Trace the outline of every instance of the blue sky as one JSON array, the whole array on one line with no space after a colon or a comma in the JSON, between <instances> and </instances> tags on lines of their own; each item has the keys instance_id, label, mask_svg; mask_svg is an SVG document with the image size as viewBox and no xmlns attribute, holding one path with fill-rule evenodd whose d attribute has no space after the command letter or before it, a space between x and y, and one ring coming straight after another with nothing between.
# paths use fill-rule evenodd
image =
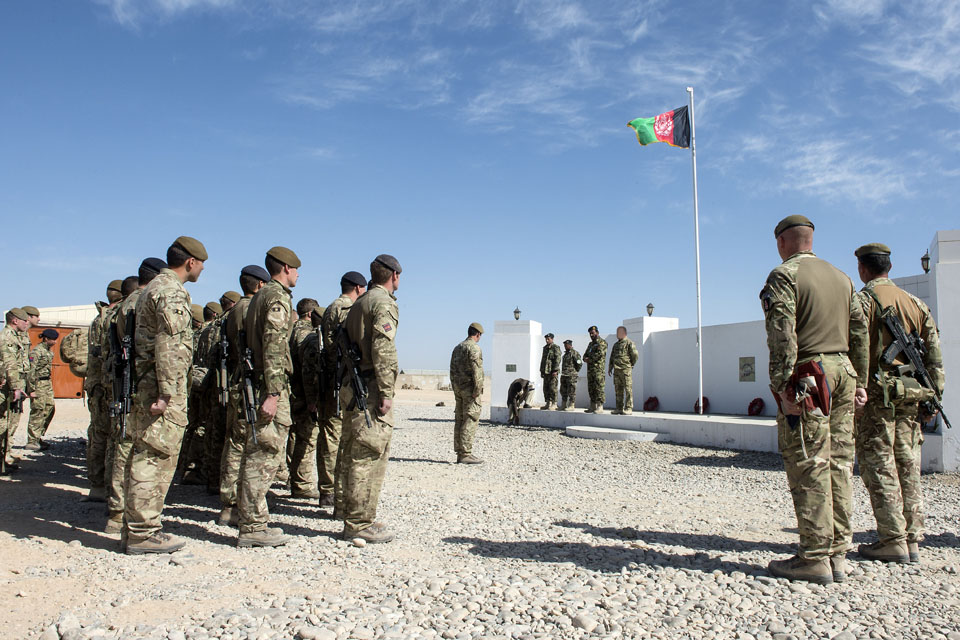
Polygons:
<instances>
[{"instance_id":1,"label":"blue sky","mask_svg":"<svg viewBox=\"0 0 960 640\"><path fill-rule=\"evenodd\" d=\"M132 273L143 256L162 255L172 238L185 233L203 240L211 256L191 295L201 304L236 286L237 271L277 243L293 248L304 262L295 296L333 300L342 271L366 269L375 254L391 252L403 263L398 344L403 368L443 368L469 322L508 319L514 307L559 333L598 323L605 332L654 301L658 315L678 316L683 327L696 324L690 153L664 145L638 146L626 122L686 104L685 86L695 86L705 324L760 319L757 293L777 258L771 229L784 214L805 213L816 222L816 251L855 276L854 247L869 241L884 241L893 247L894 275L913 275L936 229L957 228L960 196L960 3L859 1L734 3L521 1L95 0L5 2L0 12L0 203L5 279L0 306L84 304L101 297L106 281Z\"/></svg>"}]
</instances>

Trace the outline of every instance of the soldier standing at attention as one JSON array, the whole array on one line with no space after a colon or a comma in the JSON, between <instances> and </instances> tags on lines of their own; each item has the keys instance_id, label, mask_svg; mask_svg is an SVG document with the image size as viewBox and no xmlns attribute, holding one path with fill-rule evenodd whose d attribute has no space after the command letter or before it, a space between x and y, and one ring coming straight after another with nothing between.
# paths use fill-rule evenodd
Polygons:
<instances>
[{"instance_id":1,"label":"soldier standing at attention","mask_svg":"<svg viewBox=\"0 0 960 640\"><path fill-rule=\"evenodd\" d=\"M583 361L580 355L573 347L572 340L565 340L563 344L564 348L561 367L560 390L561 403L557 410L563 411L575 408L576 392L578 374L582 366Z\"/></svg>"},{"instance_id":2,"label":"soldier standing at attention","mask_svg":"<svg viewBox=\"0 0 960 640\"><path fill-rule=\"evenodd\" d=\"M133 445L126 471L124 527L120 546L127 554L172 553L186 544L182 539L163 532L161 518L164 501L175 471L187 422L187 379L192 360L191 301L183 283L198 281L208 256L203 244L194 238L181 235L167 250L166 261L168 265L140 293L135 308L135 367L137 382L129 426L133 433Z\"/></svg>"},{"instance_id":3,"label":"soldier standing at attention","mask_svg":"<svg viewBox=\"0 0 960 640\"><path fill-rule=\"evenodd\" d=\"M856 249L859 277L866 284L858 295L868 323L869 357L868 400L857 420L856 435L856 451L862 480L868 491L877 523L878 542L859 546L859 553L868 559L902 563L919 561L919 544L923 536L923 512L920 473L922 434L919 420L920 402L933 396L932 391L923 389L914 378L898 375L896 368L909 362L901 352L889 366L879 360L894 339L880 315L887 309L893 309L908 336L915 331L927 346L922 360L939 396L944 388L944 373L938 331L929 309L922 301L899 288L888 278L891 267L889 246L874 242Z\"/></svg>"},{"instance_id":4,"label":"soldier standing at attention","mask_svg":"<svg viewBox=\"0 0 960 640\"><path fill-rule=\"evenodd\" d=\"M29 330L29 315L20 308L12 308L6 314L4 327L0 332L0 377L3 385L0 400L0 461L0 474L4 475L18 468L11 452L12 441L11 436L11 427L15 420L19 422L20 414L12 411L11 403L29 397L26 387L29 357L24 351L21 335Z\"/></svg>"},{"instance_id":5,"label":"soldier standing at attention","mask_svg":"<svg viewBox=\"0 0 960 640\"><path fill-rule=\"evenodd\" d=\"M394 422L392 404L399 367L395 342L399 312L394 293L398 289L401 266L395 257L381 253L370 265L372 287L356 300L344 322L348 346L359 352L358 370L368 389L367 412L361 411L346 378L341 394L344 410L343 426L344 526L342 537L346 539L360 538L369 543L387 543L395 536L383 523L375 522L377 505L387 463Z\"/></svg>"},{"instance_id":6,"label":"soldier standing at attention","mask_svg":"<svg viewBox=\"0 0 960 640\"><path fill-rule=\"evenodd\" d=\"M112 459L112 468L108 485L106 498L108 519L104 531L112 534L121 533L125 501L126 471L133 445L133 430L129 421L132 416L133 397L131 403L131 414L128 418L126 433L117 431L112 439L113 448ZM117 339L121 340L129 334L131 338L135 338L136 321L135 316L136 303L144 288L167 266L166 262L158 258L152 257L142 261L137 275L138 288L125 297L118 307L114 320ZM132 393L136 393L136 387L132 384ZM131 372L135 375L135 369Z\"/></svg>"},{"instance_id":7,"label":"soldier standing at attention","mask_svg":"<svg viewBox=\"0 0 960 640\"><path fill-rule=\"evenodd\" d=\"M28 315L29 328L33 328L39 326L39 318L40 314L39 309L33 306L25 305L20 308Z\"/></svg>"},{"instance_id":8,"label":"soldier standing at attention","mask_svg":"<svg viewBox=\"0 0 960 640\"><path fill-rule=\"evenodd\" d=\"M555 409L557 405L558 388L562 357L560 346L554 343L554 334L549 333L544 336L546 345L543 347L540 365L540 373L543 380L543 392L545 404L540 408L544 410Z\"/></svg>"},{"instance_id":9,"label":"soldier standing at attention","mask_svg":"<svg viewBox=\"0 0 960 640\"><path fill-rule=\"evenodd\" d=\"M605 400L605 382L607 343L599 334L598 327L594 325L589 327L588 331L591 341L583 355L583 359L588 365L587 377L590 400L590 407L585 413L603 413L603 407Z\"/></svg>"},{"instance_id":10,"label":"soldier standing at attention","mask_svg":"<svg viewBox=\"0 0 960 640\"><path fill-rule=\"evenodd\" d=\"M252 352L259 406L258 422L247 434L241 466L238 506L239 524L238 547L272 547L286 544L290 539L278 528L268 528L269 514L266 495L285 457L289 429L292 423L290 404L290 379L292 372L292 359L290 351L290 338L294 323L291 290L297 283L301 261L292 250L277 245L266 253L265 266L272 279L251 299L244 324L247 345Z\"/></svg>"},{"instance_id":11,"label":"soldier standing at attention","mask_svg":"<svg viewBox=\"0 0 960 640\"><path fill-rule=\"evenodd\" d=\"M210 397L208 401L209 410L203 443L203 475L206 481L208 495L218 495L220 490L221 457L225 439L227 406L221 403L221 386L229 389L229 380L220 381L221 339L224 329L226 315L241 298L242 294L235 291L227 291L220 298L221 312L212 324L210 340L212 345L207 354L207 367L211 374L211 380L207 392Z\"/></svg>"},{"instance_id":12,"label":"soldier standing at attention","mask_svg":"<svg viewBox=\"0 0 960 640\"><path fill-rule=\"evenodd\" d=\"M283 472L287 472L292 498L301 499L319 499L315 467L316 449L319 426L316 412L309 409L305 396L303 377L303 362L300 357L301 345L306 337L314 334L311 318L312 311L320 306L313 298L303 298L296 305L297 319L290 337L290 351L292 359L291 392L290 402L293 425L289 432L285 460L277 479L282 482Z\"/></svg>"},{"instance_id":13,"label":"soldier standing at attention","mask_svg":"<svg viewBox=\"0 0 960 640\"><path fill-rule=\"evenodd\" d=\"M240 471L247 431L251 428L244 416L241 367L247 345L244 326L249 303L256 293L270 280L270 276L264 268L257 265L248 265L241 270L239 280L243 296L226 315L224 329L227 333L228 347L227 367L230 378L229 399L226 415L226 436L221 455L220 478L220 496L222 509L217 521L220 526L238 526L237 507Z\"/></svg>"},{"instance_id":14,"label":"soldier standing at attention","mask_svg":"<svg viewBox=\"0 0 960 640\"><path fill-rule=\"evenodd\" d=\"M29 358L30 364L30 369L28 377L28 391L33 393L30 405L30 415L28 425L28 441L24 449L36 451L50 447L41 440L55 414L55 403L51 377L54 355L52 349L59 336L58 332L50 328L42 330L40 336L41 340L30 352Z\"/></svg>"},{"instance_id":15,"label":"soldier standing at attention","mask_svg":"<svg viewBox=\"0 0 960 640\"><path fill-rule=\"evenodd\" d=\"M207 481L204 475L204 443L211 410L211 403L215 401L213 377L216 373L209 368L210 356L215 347L216 318L222 313L222 307L216 302L211 301L202 307L195 305L191 306L194 323L193 362L191 369L191 385L188 406L188 429L184 442L184 449L181 453L179 467L184 470L181 483L187 485L205 485ZM197 313L200 317L198 325Z\"/></svg>"},{"instance_id":16,"label":"soldier standing at attention","mask_svg":"<svg viewBox=\"0 0 960 640\"><path fill-rule=\"evenodd\" d=\"M482 464L482 460L472 455L472 447L479 421L484 380L482 353L478 343L483 333L483 326L475 322L469 325L467 338L456 346L452 353L450 365L450 378L455 397L455 414L454 447L457 457L457 462L463 464Z\"/></svg>"},{"instance_id":17,"label":"soldier standing at attention","mask_svg":"<svg viewBox=\"0 0 960 640\"><path fill-rule=\"evenodd\" d=\"M616 409L611 413L621 415L632 415L633 398L632 379L632 370L639 358L639 354L634 342L627 337L627 329L623 326L619 326L616 333L618 340L612 348L609 364L609 373L614 377Z\"/></svg>"},{"instance_id":18,"label":"soldier standing at attention","mask_svg":"<svg viewBox=\"0 0 960 640\"><path fill-rule=\"evenodd\" d=\"M341 295L328 305L323 315L321 326L323 361L321 402L318 408L321 418L321 423L317 453L320 498L319 507L334 507L334 519L343 514L342 450L342 429L341 406L335 394L339 362L336 335L355 301L367 290L367 279L358 271L348 271L340 279Z\"/></svg>"},{"instance_id":19,"label":"soldier standing at attention","mask_svg":"<svg viewBox=\"0 0 960 640\"><path fill-rule=\"evenodd\" d=\"M778 401L778 440L798 522L799 542L797 554L789 559L771 561L768 568L773 576L824 584L845 580L845 555L852 545L851 515L852 505L851 489L854 455L853 427L854 407L865 404L868 346L866 319L850 278L830 264L816 257L812 251L814 226L805 216L795 215L783 219L775 228L776 245L783 263L772 270L760 294L768 341L770 386ZM798 374L802 366L806 375L822 375L811 393L820 398L823 384L828 387L831 403L812 411L803 396L798 396Z\"/></svg>"}]
</instances>

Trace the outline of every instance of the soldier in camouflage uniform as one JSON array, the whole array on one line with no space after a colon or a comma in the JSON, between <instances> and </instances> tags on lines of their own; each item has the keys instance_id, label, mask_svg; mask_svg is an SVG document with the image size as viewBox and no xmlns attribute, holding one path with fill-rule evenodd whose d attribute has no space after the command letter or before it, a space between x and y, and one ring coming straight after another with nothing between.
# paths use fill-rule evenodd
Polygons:
<instances>
[{"instance_id":1,"label":"soldier in camouflage uniform","mask_svg":"<svg viewBox=\"0 0 960 640\"><path fill-rule=\"evenodd\" d=\"M112 439L113 450L112 457L112 468L106 496L108 518L104 531L108 533L120 533L122 529L123 514L125 509L126 468L133 446L133 431L130 427L130 416L127 416L127 429L120 429L119 418L115 421ZM166 262L159 258L150 257L144 260L139 267L137 279L137 288L124 298L119 305L115 315L114 330L118 341L128 335L135 340L135 312L137 300L148 283L163 269L167 267ZM132 394L136 394L136 386L132 384Z\"/></svg>"},{"instance_id":2,"label":"soldier in camouflage uniform","mask_svg":"<svg viewBox=\"0 0 960 640\"><path fill-rule=\"evenodd\" d=\"M203 443L206 430L206 413L207 409L204 396L208 380L209 369L206 365L206 348L209 343L209 328L218 311L210 307L213 303L209 303L205 306L191 304L191 311L193 334L193 360L189 377L190 383L188 399L188 424L183 443L183 449L179 457L178 469L182 472L180 482L187 485L204 485L206 481L202 474Z\"/></svg>"},{"instance_id":3,"label":"soldier in camouflage uniform","mask_svg":"<svg viewBox=\"0 0 960 640\"><path fill-rule=\"evenodd\" d=\"M222 507L217 523L223 526L238 526L237 506L239 490L239 482L244 446L250 426L246 420L242 392L243 381L241 367L246 348L245 321L250 302L254 296L271 278L265 269L257 265L247 265L240 271L239 281L243 296L226 315L224 329L227 333L228 347L227 365L230 382L226 420L226 434L221 456L220 477L220 498Z\"/></svg>"},{"instance_id":4,"label":"soldier in camouflage uniform","mask_svg":"<svg viewBox=\"0 0 960 640\"><path fill-rule=\"evenodd\" d=\"M191 301L183 283L198 281L208 255L202 243L192 237L180 236L167 250L166 261L168 265L140 293L136 303L135 364L137 387L128 428L132 431L133 445L126 471L124 526L120 546L127 554L171 553L183 547L185 541L162 531L161 517L164 501L175 471L187 423L188 374L192 362Z\"/></svg>"},{"instance_id":5,"label":"soldier in camouflage uniform","mask_svg":"<svg viewBox=\"0 0 960 640\"><path fill-rule=\"evenodd\" d=\"M229 380L222 380L220 367L222 356L221 339L224 329L226 315L241 298L241 293L234 291L227 291L221 297L219 302L221 311L211 323L209 329L208 344L205 349L205 365L208 371L208 379L204 391L204 402L206 406L206 426L203 441L203 454L202 468L207 488L207 494L218 495L220 490L221 458L225 439L228 401L221 400L221 392L225 389L229 395Z\"/></svg>"},{"instance_id":6,"label":"soldier in camouflage uniform","mask_svg":"<svg viewBox=\"0 0 960 640\"><path fill-rule=\"evenodd\" d=\"M47 448L42 439L55 413L55 403L51 377L54 354L52 350L59 336L55 329L43 329L40 335L40 342L31 350L29 355L30 365L28 380L28 392L32 392L30 407L30 415L28 425L28 440L25 449L34 451Z\"/></svg>"},{"instance_id":7,"label":"soldier in camouflage uniform","mask_svg":"<svg viewBox=\"0 0 960 640\"><path fill-rule=\"evenodd\" d=\"M587 376L590 407L585 413L603 413L603 407L605 400L605 383L607 343L599 334L598 328L594 325L589 327L588 331L591 341L583 355L583 360L588 366Z\"/></svg>"},{"instance_id":8,"label":"soldier in camouflage uniform","mask_svg":"<svg viewBox=\"0 0 960 640\"><path fill-rule=\"evenodd\" d=\"M39 326L39 311L36 307L28 305L24 305L20 307L28 316L28 330L19 335L22 345L23 351L27 356L28 361L27 366L28 372L30 367L29 362L29 356L32 346L30 343L29 329ZM20 420L18 415L12 423L13 427L12 431L8 432L8 438L12 443L19 428ZM31 398L31 408L33 400Z\"/></svg>"},{"instance_id":9,"label":"soldier in camouflage uniform","mask_svg":"<svg viewBox=\"0 0 960 640\"><path fill-rule=\"evenodd\" d=\"M468 337L455 347L452 353L450 365L450 379L456 402L455 413L454 446L458 464L482 464L482 460L472 454L472 448L481 412L481 396L483 392L484 378L482 352L478 344L483 332L483 327L478 323L472 323L468 328Z\"/></svg>"},{"instance_id":10,"label":"soldier in camouflage uniform","mask_svg":"<svg viewBox=\"0 0 960 640\"><path fill-rule=\"evenodd\" d=\"M544 336L545 340L540 363L540 374L543 381L543 392L545 404L540 408L544 410L555 409L557 405L558 386L562 360L562 352L560 346L554 343L554 334L549 333Z\"/></svg>"},{"instance_id":11,"label":"soldier in camouflage uniform","mask_svg":"<svg viewBox=\"0 0 960 640\"><path fill-rule=\"evenodd\" d=\"M318 499L316 464L317 435L319 430L318 417L316 410L311 411L306 400L302 371L303 363L300 357L303 340L315 333L311 313L320 306L313 298L303 298L297 304L297 319L290 337L290 349L293 365L293 372L291 376L291 396L290 400L293 423L288 439L285 464L281 466L288 474L291 497L299 499Z\"/></svg>"},{"instance_id":12,"label":"soldier in camouflage uniform","mask_svg":"<svg viewBox=\"0 0 960 640\"><path fill-rule=\"evenodd\" d=\"M867 352L867 324L850 278L812 253L813 225L805 216L787 216L775 229L778 251L784 262L771 272L760 295L765 318L769 353L770 385L780 407L777 418L779 444L798 522L799 537L798 554L786 560L773 560L768 567L774 576L823 584L844 580L845 555L852 545L851 515L852 511L851 489L854 455L853 416L855 405L861 406L866 400ZM827 410L810 409L798 390L796 375L799 366L813 362L820 367L833 400Z\"/></svg>"},{"instance_id":13,"label":"soldier in camouflage uniform","mask_svg":"<svg viewBox=\"0 0 960 640\"><path fill-rule=\"evenodd\" d=\"M312 415L317 425L322 420L323 392L324 383L322 370L324 363L324 356L322 348L322 321L325 311L324 307L316 307L309 314L312 329L296 346L298 351L294 356L294 366L300 368L299 374L301 390L301 398L305 404L305 410ZM317 447L317 436L313 440L314 447L312 454L315 460L308 466L303 458L307 455L305 451L295 451L295 456L299 461L299 466L304 472L316 464L317 474L312 474L313 487L305 485L310 476L298 474L298 485L305 494L311 488L317 499L321 498L318 475L323 472L323 459ZM332 490L332 476L328 491ZM295 341L291 340L291 349ZM319 425L316 433L319 435Z\"/></svg>"},{"instance_id":14,"label":"soldier in camouflage uniform","mask_svg":"<svg viewBox=\"0 0 960 640\"><path fill-rule=\"evenodd\" d=\"M334 507L334 519L343 515L342 446L342 419L341 404L336 392L339 363L336 335L355 301L367 290L367 279L358 271L348 271L340 279L341 295L328 305L323 315L321 326L323 363L321 397L318 408L321 418L321 427L317 452L320 498L319 507Z\"/></svg>"},{"instance_id":15,"label":"soldier in camouflage uniform","mask_svg":"<svg viewBox=\"0 0 960 640\"><path fill-rule=\"evenodd\" d=\"M29 397L26 387L26 380L30 356L24 350L21 334L25 334L29 327L28 315L20 308L12 308L6 313L4 326L0 333L0 382L2 389L0 396L0 457L0 474L5 474L17 469L16 461L11 454L12 441L11 436L11 426L14 420L19 421L20 413L14 412L11 406L13 402Z\"/></svg>"},{"instance_id":16,"label":"soldier in camouflage uniform","mask_svg":"<svg viewBox=\"0 0 960 640\"><path fill-rule=\"evenodd\" d=\"M862 481L868 490L877 524L878 542L859 546L860 554L869 559L893 562L919 562L919 543L923 537L923 506L920 473L922 435L920 421L920 401L931 398L933 392L922 389L913 378L897 375L896 367L907 364L906 356L901 352L890 365L881 364L880 357L894 340L880 316L886 308L893 308L907 335L916 332L925 343L924 364L940 396L944 386L944 373L938 331L929 309L922 301L896 286L888 275L891 267L889 246L873 242L856 250L859 276L865 285L858 297L868 322L870 343L869 374L867 392L868 400L857 420L856 447Z\"/></svg>"},{"instance_id":17,"label":"soldier in camouflage uniform","mask_svg":"<svg viewBox=\"0 0 960 640\"><path fill-rule=\"evenodd\" d=\"M572 340L565 340L563 344L564 346L564 352L561 365L560 392L561 402L558 410L567 410L575 408L576 394L576 390L579 372L582 366L583 361L579 353L574 349Z\"/></svg>"},{"instance_id":18,"label":"soldier in camouflage uniform","mask_svg":"<svg viewBox=\"0 0 960 640\"><path fill-rule=\"evenodd\" d=\"M394 539L394 534L383 524L375 521L377 505L388 459L394 423L392 406L399 367L395 343L399 313L395 295L399 282L400 264L392 255L380 254L371 264L371 288L356 300L343 324L349 344L359 352L359 374L365 380L368 392L366 412L360 410L348 379L344 380L341 396L344 409L343 422L343 439L344 527L342 535L344 539L362 538L369 543L385 543Z\"/></svg>"},{"instance_id":19,"label":"soldier in camouflage uniform","mask_svg":"<svg viewBox=\"0 0 960 640\"><path fill-rule=\"evenodd\" d=\"M238 547L271 547L285 544L290 539L278 528L268 528L269 514L266 495L284 459L289 429L292 423L290 404L290 377L292 373L292 359L290 351L290 338L294 323L291 290L296 284L301 263L294 252L284 247L273 247L266 253L265 266L272 279L251 299L244 324L247 345L252 351L259 405L258 422L248 432L245 442L240 475L240 490L238 503L239 529Z\"/></svg>"},{"instance_id":20,"label":"soldier in camouflage uniform","mask_svg":"<svg viewBox=\"0 0 960 640\"><path fill-rule=\"evenodd\" d=\"M627 329L623 326L619 326L616 333L618 340L612 348L609 363L609 373L614 377L616 408L612 413L622 415L632 414L633 401L632 376L632 371L639 358L639 354L636 346L627 336Z\"/></svg>"},{"instance_id":21,"label":"soldier in camouflage uniform","mask_svg":"<svg viewBox=\"0 0 960 640\"><path fill-rule=\"evenodd\" d=\"M84 386L90 418L86 452L88 479L90 486L89 492L83 501L104 502L106 498L106 485L107 475L106 465L110 428L109 408L107 402L106 387L109 382L103 379L104 360L107 354L102 352L102 341L105 328L103 318L122 298L121 290L122 280L115 280L110 282L107 288L107 303L96 302L97 315L91 323L88 335L88 363Z\"/></svg>"}]
</instances>

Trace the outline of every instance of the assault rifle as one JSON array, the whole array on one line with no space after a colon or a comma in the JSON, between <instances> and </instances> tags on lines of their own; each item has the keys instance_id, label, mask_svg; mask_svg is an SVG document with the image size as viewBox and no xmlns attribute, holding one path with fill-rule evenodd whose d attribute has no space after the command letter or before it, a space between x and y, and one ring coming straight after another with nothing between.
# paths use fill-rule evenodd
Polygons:
<instances>
[{"instance_id":1,"label":"assault rifle","mask_svg":"<svg viewBox=\"0 0 960 640\"><path fill-rule=\"evenodd\" d=\"M109 330L111 350L111 364L113 395L114 401L109 404L109 416L118 419L121 430L121 438L125 438L127 417L131 411L131 405L133 390L133 349L134 313L131 309L127 315L125 322L125 333L122 338L118 336L116 322L111 323Z\"/></svg>"},{"instance_id":2,"label":"assault rifle","mask_svg":"<svg viewBox=\"0 0 960 640\"><path fill-rule=\"evenodd\" d=\"M882 365L891 366L902 352L909 363L893 367L898 375L912 377L921 385L932 392L932 398L921 403L925 412L931 415L940 414L943 422L947 428L953 428L944 411L939 394L923 362L923 357L926 353L926 346L922 338L914 331L908 335L893 307L888 307L881 313L881 318L893 337L893 341L883 352L880 359Z\"/></svg>"},{"instance_id":3,"label":"assault rifle","mask_svg":"<svg viewBox=\"0 0 960 640\"><path fill-rule=\"evenodd\" d=\"M257 398L254 387L255 369L253 363L253 353L251 348L247 345L245 331L240 331L240 340L243 347L243 354L241 360L241 368L243 383L242 389L244 410L246 419L250 425L254 443L257 444L256 428L257 420Z\"/></svg>"},{"instance_id":4,"label":"assault rifle","mask_svg":"<svg viewBox=\"0 0 960 640\"><path fill-rule=\"evenodd\" d=\"M367 407L368 390L359 368L362 357L358 346L350 341L345 329L341 326L338 330L337 340L338 356L338 373L336 380L337 401L339 407L339 389L344 375L349 375L354 397L354 402L357 408L362 411L368 428L372 428Z\"/></svg>"},{"instance_id":5,"label":"assault rifle","mask_svg":"<svg viewBox=\"0 0 960 640\"><path fill-rule=\"evenodd\" d=\"M229 390L228 367L227 359L228 355L229 343L226 331L225 317L220 320L220 339L218 345L219 353L217 374L218 392L219 403L221 407L227 407L229 400Z\"/></svg>"}]
</instances>

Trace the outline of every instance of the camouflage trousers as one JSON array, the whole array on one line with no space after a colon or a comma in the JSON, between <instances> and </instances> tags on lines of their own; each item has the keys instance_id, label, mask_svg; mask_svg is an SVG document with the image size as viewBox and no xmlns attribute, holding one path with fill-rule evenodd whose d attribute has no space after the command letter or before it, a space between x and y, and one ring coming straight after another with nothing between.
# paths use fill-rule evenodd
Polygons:
<instances>
[{"instance_id":1,"label":"camouflage trousers","mask_svg":"<svg viewBox=\"0 0 960 640\"><path fill-rule=\"evenodd\" d=\"M578 381L577 375L562 375L560 381L560 396L565 407L571 408L575 407L577 380Z\"/></svg>"},{"instance_id":2,"label":"camouflage trousers","mask_svg":"<svg viewBox=\"0 0 960 640\"><path fill-rule=\"evenodd\" d=\"M96 384L88 396L87 401L90 417L86 450L87 473L90 486L96 488L105 488L107 474L106 463L110 427L109 410L104 388Z\"/></svg>"},{"instance_id":3,"label":"camouflage trousers","mask_svg":"<svg viewBox=\"0 0 960 640\"><path fill-rule=\"evenodd\" d=\"M285 459L286 448L290 427L289 391L284 390L278 399L277 406L277 413L272 420L268 420L260 414L256 428L246 430L243 454L240 470L240 485L237 505L238 511L240 533L249 533L266 530L269 522L269 511L266 498L267 493Z\"/></svg>"},{"instance_id":4,"label":"camouflage trousers","mask_svg":"<svg viewBox=\"0 0 960 640\"><path fill-rule=\"evenodd\" d=\"M318 475L318 487L321 495L333 495L337 493L335 487L338 480L339 455L341 436L341 419L337 414L333 390L323 391L322 404L319 409L320 415L320 421L316 454L316 460ZM342 505L342 486L341 488L341 507Z\"/></svg>"},{"instance_id":5,"label":"camouflage trousers","mask_svg":"<svg viewBox=\"0 0 960 640\"><path fill-rule=\"evenodd\" d=\"M127 418L128 422L125 436L119 428L111 440L113 450L110 479L107 488L106 504L109 515L122 514L125 510L125 490L127 479L126 475L128 463L133 449L132 427L130 423L131 413Z\"/></svg>"},{"instance_id":6,"label":"camouflage trousers","mask_svg":"<svg viewBox=\"0 0 960 640\"><path fill-rule=\"evenodd\" d=\"M132 449L126 468L126 479L124 503L124 525L130 543L143 541L162 530L162 512L165 499L177 467L178 457L185 431L185 426L177 424L164 415L156 416L149 413L149 400L142 400L148 403L134 402L128 430L132 428ZM141 390L144 398L157 398L156 389L151 393Z\"/></svg>"},{"instance_id":7,"label":"camouflage trousers","mask_svg":"<svg viewBox=\"0 0 960 640\"><path fill-rule=\"evenodd\" d=\"M216 493L220 487L221 463L223 449L226 436L226 416L228 409L220 404L218 394L214 393L210 405L203 440L203 461L202 468L209 492Z\"/></svg>"},{"instance_id":8,"label":"camouflage trousers","mask_svg":"<svg viewBox=\"0 0 960 640\"><path fill-rule=\"evenodd\" d=\"M473 396L473 389L467 390L455 390L455 414L454 437L454 450L458 456L471 454L476 432L478 427L481 410L480 396Z\"/></svg>"},{"instance_id":9,"label":"camouflage trousers","mask_svg":"<svg viewBox=\"0 0 960 640\"><path fill-rule=\"evenodd\" d=\"M603 405L605 401L605 390L606 378L603 369L592 369L587 372L588 391L591 403Z\"/></svg>"},{"instance_id":10,"label":"camouflage trousers","mask_svg":"<svg viewBox=\"0 0 960 640\"><path fill-rule=\"evenodd\" d=\"M179 466L184 472L189 471L202 475L204 468L204 443L209 414L208 399L206 395L198 390L190 392L188 404L188 424L183 442L183 448L180 454Z\"/></svg>"},{"instance_id":11,"label":"camouflage trousers","mask_svg":"<svg viewBox=\"0 0 960 640\"><path fill-rule=\"evenodd\" d=\"M315 491L318 485L316 464L316 454L319 425L315 416L304 407L300 410L294 412L293 417L294 423L290 431L294 438L294 446L290 452L289 467L289 479L291 491L297 493L311 493Z\"/></svg>"},{"instance_id":12,"label":"camouflage trousers","mask_svg":"<svg viewBox=\"0 0 960 640\"><path fill-rule=\"evenodd\" d=\"M861 477L868 492L876 521L879 543L886 544L905 541L918 542L922 540L924 519L920 475L920 452L923 439L918 416L918 404L912 403L891 407L882 406L882 389L872 384L868 389L868 401L856 427L856 450Z\"/></svg>"},{"instance_id":13,"label":"camouflage trousers","mask_svg":"<svg viewBox=\"0 0 960 640\"><path fill-rule=\"evenodd\" d=\"M367 426L364 414L354 406L344 410L342 439L343 455L342 463L343 485L343 513L346 532L353 533L369 528L376 519L377 507L387 465L394 424L393 408L385 415L379 416L380 393L375 384L370 384L367 401L368 413L371 425ZM352 392L344 387L342 400L347 408L352 405Z\"/></svg>"},{"instance_id":14,"label":"camouflage trousers","mask_svg":"<svg viewBox=\"0 0 960 640\"><path fill-rule=\"evenodd\" d=\"M238 386L233 386L230 391L229 402L226 414L226 436L221 456L220 477L220 499L223 507L232 507L237 505L239 489L239 480L245 440L245 435L248 429L246 421L241 418L242 406L242 396Z\"/></svg>"},{"instance_id":15,"label":"camouflage trousers","mask_svg":"<svg viewBox=\"0 0 960 640\"><path fill-rule=\"evenodd\" d=\"M558 376L551 374L543 377L543 392L545 403L556 403L558 392Z\"/></svg>"},{"instance_id":16,"label":"camouflage trousers","mask_svg":"<svg viewBox=\"0 0 960 640\"><path fill-rule=\"evenodd\" d=\"M779 448L781 452L798 523L799 535L798 556L808 559L819 559L846 552L852 545L851 515L852 511L852 476L854 456L853 425L853 400L856 383L855 370L845 354L830 354L819 357L832 393L832 408L829 416L817 416L805 411L792 428L782 412L777 415Z\"/></svg>"},{"instance_id":17,"label":"camouflage trousers","mask_svg":"<svg viewBox=\"0 0 960 640\"><path fill-rule=\"evenodd\" d=\"M55 407L54 392L50 380L43 380L38 382L34 397L30 402L30 415L28 423L28 442L36 443L42 438L54 417Z\"/></svg>"},{"instance_id":18,"label":"camouflage trousers","mask_svg":"<svg viewBox=\"0 0 960 640\"><path fill-rule=\"evenodd\" d=\"M632 370L615 368L613 374L615 393L616 407L617 411L632 411L633 405L633 393Z\"/></svg>"}]
</instances>

